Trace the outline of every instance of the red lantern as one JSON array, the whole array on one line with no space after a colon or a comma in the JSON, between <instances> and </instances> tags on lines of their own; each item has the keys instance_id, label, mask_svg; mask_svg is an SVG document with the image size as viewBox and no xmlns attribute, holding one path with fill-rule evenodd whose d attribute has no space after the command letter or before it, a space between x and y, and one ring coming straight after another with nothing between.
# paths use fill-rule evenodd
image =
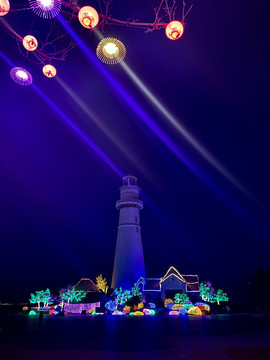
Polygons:
<instances>
[{"instance_id":1,"label":"red lantern","mask_svg":"<svg viewBox=\"0 0 270 360\"><path fill-rule=\"evenodd\" d=\"M97 25L99 21L99 16L96 10L92 7L88 6L85 6L80 9L78 14L78 18L81 24L85 27L89 29L92 29L97 26Z\"/></svg>"},{"instance_id":2,"label":"red lantern","mask_svg":"<svg viewBox=\"0 0 270 360\"><path fill-rule=\"evenodd\" d=\"M31 35L28 35L23 38L23 44L24 48L28 51L34 51L36 50L38 46L38 42L36 38L35 37Z\"/></svg>"},{"instance_id":3,"label":"red lantern","mask_svg":"<svg viewBox=\"0 0 270 360\"><path fill-rule=\"evenodd\" d=\"M183 24L181 22L177 21L171 21L166 27L165 32L167 37L172 40L176 40L180 38L183 34L184 30Z\"/></svg>"},{"instance_id":4,"label":"red lantern","mask_svg":"<svg viewBox=\"0 0 270 360\"><path fill-rule=\"evenodd\" d=\"M53 66L49 64L47 65L45 65L42 70L44 75L49 78L52 78L56 76L57 72L56 68Z\"/></svg>"},{"instance_id":5,"label":"red lantern","mask_svg":"<svg viewBox=\"0 0 270 360\"><path fill-rule=\"evenodd\" d=\"M8 0L0 0L0 16L4 16L5 15L9 12L10 8L10 4Z\"/></svg>"}]
</instances>

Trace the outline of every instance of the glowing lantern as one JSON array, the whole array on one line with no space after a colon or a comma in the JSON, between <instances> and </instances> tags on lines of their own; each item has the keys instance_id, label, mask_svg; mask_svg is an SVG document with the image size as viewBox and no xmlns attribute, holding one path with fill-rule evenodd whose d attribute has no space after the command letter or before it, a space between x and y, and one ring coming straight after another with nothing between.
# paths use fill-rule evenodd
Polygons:
<instances>
[{"instance_id":1,"label":"glowing lantern","mask_svg":"<svg viewBox=\"0 0 270 360\"><path fill-rule=\"evenodd\" d=\"M167 37L172 40L176 40L180 38L183 34L184 30L184 28L181 22L177 21L171 21L166 27L165 32Z\"/></svg>"},{"instance_id":2,"label":"glowing lantern","mask_svg":"<svg viewBox=\"0 0 270 360\"><path fill-rule=\"evenodd\" d=\"M47 65L45 65L42 70L44 75L49 78L52 78L56 76L57 72L56 68L53 66L49 64Z\"/></svg>"},{"instance_id":3,"label":"glowing lantern","mask_svg":"<svg viewBox=\"0 0 270 360\"><path fill-rule=\"evenodd\" d=\"M92 29L98 25L99 20L99 16L96 10L92 7L88 6L85 6L80 9L78 14L78 18L82 26L86 27L84 28Z\"/></svg>"},{"instance_id":4,"label":"glowing lantern","mask_svg":"<svg viewBox=\"0 0 270 360\"><path fill-rule=\"evenodd\" d=\"M114 38L103 38L98 45L96 52L98 58L103 62L109 64L116 64L122 61L124 58L126 54L126 50L124 44L120 41Z\"/></svg>"},{"instance_id":5,"label":"glowing lantern","mask_svg":"<svg viewBox=\"0 0 270 360\"><path fill-rule=\"evenodd\" d=\"M23 45L26 50L30 51L34 51L36 50L38 46L38 42L36 38L35 37L31 35L28 35L23 38Z\"/></svg>"},{"instance_id":6,"label":"glowing lantern","mask_svg":"<svg viewBox=\"0 0 270 360\"><path fill-rule=\"evenodd\" d=\"M20 67L15 67L10 71L10 75L13 80L17 83L21 85L26 86L30 85L32 82L32 77L30 73L24 69Z\"/></svg>"},{"instance_id":7,"label":"glowing lantern","mask_svg":"<svg viewBox=\"0 0 270 360\"><path fill-rule=\"evenodd\" d=\"M44 18L52 18L56 16L60 12L61 8L61 0L29 0L29 3L32 11L37 15Z\"/></svg>"},{"instance_id":8,"label":"glowing lantern","mask_svg":"<svg viewBox=\"0 0 270 360\"><path fill-rule=\"evenodd\" d=\"M4 16L5 15L9 12L10 8L10 4L8 0L0 0L0 16Z\"/></svg>"}]
</instances>

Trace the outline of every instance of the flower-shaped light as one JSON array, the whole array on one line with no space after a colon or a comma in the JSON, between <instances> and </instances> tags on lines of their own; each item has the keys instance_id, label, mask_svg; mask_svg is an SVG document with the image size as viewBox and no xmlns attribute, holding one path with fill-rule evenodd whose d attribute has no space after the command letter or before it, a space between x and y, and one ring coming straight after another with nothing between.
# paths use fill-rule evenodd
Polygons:
<instances>
[{"instance_id":1,"label":"flower-shaped light","mask_svg":"<svg viewBox=\"0 0 270 360\"><path fill-rule=\"evenodd\" d=\"M10 4L8 0L0 0L0 16L4 16L5 15L9 12L10 8Z\"/></svg>"},{"instance_id":2,"label":"flower-shaped light","mask_svg":"<svg viewBox=\"0 0 270 360\"><path fill-rule=\"evenodd\" d=\"M49 78L52 78L56 76L57 72L56 68L53 66L49 64L48 64L44 66L42 70L44 75Z\"/></svg>"},{"instance_id":3,"label":"flower-shaped light","mask_svg":"<svg viewBox=\"0 0 270 360\"><path fill-rule=\"evenodd\" d=\"M98 58L103 62L109 64L116 64L122 61L124 58L126 54L126 50L124 44L120 41L114 38L103 38L98 45L96 52Z\"/></svg>"},{"instance_id":4,"label":"flower-shaped light","mask_svg":"<svg viewBox=\"0 0 270 360\"><path fill-rule=\"evenodd\" d=\"M84 28L92 29L98 25L99 20L99 16L96 10L92 7L88 6L84 6L79 10L78 17L79 21Z\"/></svg>"},{"instance_id":5,"label":"flower-shaped light","mask_svg":"<svg viewBox=\"0 0 270 360\"><path fill-rule=\"evenodd\" d=\"M31 35L28 35L23 38L23 44L24 48L28 51L34 51L36 50L38 46L38 42L36 38L35 37Z\"/></svg>"},{"instance_id":6,"label":"flower-shaped light","mask_svg":"<svg viewBox=\"0 0 270 360\"><path fill-rule=\"evenodd\" d=\"M166 27L165 32L167 37L172 40L176 40L180 38L183 34L184 30L183 24L181 22L177 21L171 21Z\"/></svg>"},{"instance_id":7,"label":"flower-shaped light","mask_svg":"<svg viewBox=\"0 0 270 360\"><path fill-rule=\"evenodd\" d=\"M61 8L61 0L29 0L29 3L32 11L37 15L44 18L52 18L56 16L60 12Z\"/></svg>"},{"instance_id":8,"label":"flower-shaped light","mask_svg":"<svg viewBox=\"0 0 270 360\"><path fill-rule=\"evenodd\" d=\"M11 78L17 83L24 86L27 86L32 84L32 77L30 73L26 70L24 68L18 67L13 67L15 68L11 69L10 74Z\"/></svg>"}]
</instances>

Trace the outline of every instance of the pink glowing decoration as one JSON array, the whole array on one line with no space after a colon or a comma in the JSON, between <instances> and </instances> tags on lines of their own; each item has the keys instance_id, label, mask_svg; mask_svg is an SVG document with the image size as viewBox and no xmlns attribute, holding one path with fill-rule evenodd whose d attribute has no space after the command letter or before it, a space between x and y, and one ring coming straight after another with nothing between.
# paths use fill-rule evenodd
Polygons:
<instances>
[{"instance_id":1,"label":"pink glowing decoration","mask_svg":"<svg viewBox=\"0 0 270 360\"><path fill-rule=\"evenodd\" d=\"M183 34L184 30L184 28L181 22L177 21L171 21L166 27L165 32L167 37L172 40L176 40L180 38Z\"/></svg>"},{"instance_id":2,"label":"pink glowing decoration","mask_svg":"<svg viewBox=\"0 0 270 360\"><path fill-rule=\"evenodd\" d=\"M61 9L61 0L29 0L29 3L32 11L37 15L44 18L53 18L58 15Z\"/></svg>"},{"instance_id":3,"label":"pink glowing decoration","mask_svg":"<svg viewBox=\"0 0 270 360\"><path fill-rule=\"evenodd\" d=\"M38 42L36 38L35 37L31 35L28 35L23 38L23 44L24 48L28 51L34 51L36 50L38 46Z\"/></svg>"},{"instance_id":4,"label":"pink glowing decoration","mask_svg":"<svg viewBox=\"0 0 270 360\"><path fill-rule=\"evenodd\" d=\"M0 0L0 16L4 16L5 15L9 12L10 8L10 4L8 0Z\"/></svg>"},{"instance_id":5,"label":"pink glowing decoration","mask_svg":"<svg viewBox=\"0 0 270 360\"><path fill-rule=\"evenodd\" d=\"M15 67L10 71L10 75L13 80L17 83L24 86L27 86L32 84L32 77L30 73L26 70L20 67Z\"/></svg>"},{"instance_id":6,"label":"pink glowing decoration","mask_svg":"<svg viewBox=\"0 0 270 360\"><path fill-rule=\"evenodd\" d=\"M52 78L56 76L57 72L56 68L53 66L49 64L47 65L45 65L42 70L44 75L49 78Z\"/></svg>"},{"instance_id":7,"label":"pink glowing decoration","mask_svg":"<svg viewBox=\"0 0 270 360\"><path fill-rule=\"evenodd\" d=\"M92 7L88 6L85 6L81 8L78 14L78 18L82 26L86 27L84 28L92 29L98 25L99 20L99 16L96 10Z\"/></svg>"}]
</instances>

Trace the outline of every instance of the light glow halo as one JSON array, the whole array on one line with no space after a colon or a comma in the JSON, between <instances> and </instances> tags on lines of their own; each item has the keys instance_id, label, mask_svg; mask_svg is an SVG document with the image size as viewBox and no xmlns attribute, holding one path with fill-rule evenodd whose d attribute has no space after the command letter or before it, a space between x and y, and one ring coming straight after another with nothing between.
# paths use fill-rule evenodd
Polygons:
<instances>
[{"instance_id":1,"label":"light glow halo","mask_svg":"<svg viewBox=\"0 0 270 360\"><path fill-rule=\"evenodd\" d=\"M23 39L23 44L24 48L28 51L34 51L36 50L38 46L38 42L36 38L34 36L30 35L26 35Z\"/></svg>"},{"instance_id":2,"label":"light glow halo","mask_svg":"<svg viewBox=\"0 0 270 360\"><path fill-rule=\"evenodd\" d=\"M120 40L113 38L103 38L99 43L96 52L98 58L103 62L107 64L116 64L122 61L123 61L124 58L126 54L126 50L124 45Z\"/></svg>"},{"instance_id":3,"label":"light glow halo","mask_svg":"<svg viewBox=\"0 0 270 360\"><path fill-rule=\"evenodd\" d=\"M44 65L42 70L44 75L49 78L52 78L56 76L57 72L56 68L52 65L50 64L46 64L48 65Z\"/></svg>"},{"instance_id":4,"label":"light glow halo","mask_svg":"<svg viewBox=\"0 0 270 360\"><path fill-rule=\"evenodd\" d=\"M167 37L171 40L176 40L180 38L183 34L184 30L183 24L181 22L177 21L171 21L171 22L167 24L165 31Z\"/></svg>"},{"instance_id":5,"label":"light glow halo","mask_svg":"<svg viewBox=\"0 0 270 360\"><path fill-rule=\"evenodd\" d=\"M44 18L52 18L56 16L57 16L61 9L61 0L29 0L29 3L32 11L37 15Z\"/></svg>"},{"instance_id":6,"label":"light glow halo","mask_svg":"<svg viewBox=\"0 0 270 360\"><path fill-rule=\"evenodd\" d=\"M20 85L25 86L31 85L32 83L32 77L30 73L26 70L23 68L19 67L15 67L11 69L10 74L11 78L17 83Z\"/></svg>"},{"instance_id":7,"label":"light glow halo","mask_svg":"<svg viewBox=\"0 0 270 360\"><path fill-rule=\"evenodd\" d=\"M0 16L5 16L10 10L10 4L8 0L0 0Z\"/></svg>"}]
</instances>

